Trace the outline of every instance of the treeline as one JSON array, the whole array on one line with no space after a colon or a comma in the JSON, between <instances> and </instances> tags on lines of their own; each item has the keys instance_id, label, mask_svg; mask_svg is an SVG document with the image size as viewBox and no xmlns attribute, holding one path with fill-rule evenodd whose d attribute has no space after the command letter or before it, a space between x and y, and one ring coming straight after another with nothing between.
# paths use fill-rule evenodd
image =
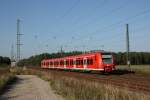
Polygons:
<instances>
[{"instance_id":1,"label":"treeline","mask_svg":"<svg viewBox=\"0 0 150 100\"><path fill-rule=\"evenodd\" d=\"M150 64L150 52L130 52L130 60L132 65L139 65L146 64ZM114 53L115 63L118 65L125 65L127 63L126 52L117 52L119 53Z\"/></svg>"},{"instance_id":2,"label":"treeline","mask_svg":"<svg viewBox=\"0 0 150 100\"><path fill-rule=\"evenodd\" d=\"M55 53L50 53L52 54L46 53L44 53L39 55L31 56L30 58L26 59L20 60L17 65L20 66L40 66L41 60L45 59L58 58L68 56L82 54L82 52L78 51L75 51L71 52L65 52L59 53L61 52Z\"/></svg>"},{"instance_id":3,"label":"treeline","mask_svg":"<svg viewBox=\"0 0 150 100\"><path fill-rule=\"evenodd\" d=\"M30 58L21 60L18 64L20 66L40 66L40 64L41 60L51 58L58 58L68 56L81 54L84 52L79 51L75 51L73 52L68 52L58 53L54 53L50 54L46 53L38 55L32 56ZM150 64L150 53L148 52L131 52L130 54L130 58L131 64L135 65L146 64ZM116 53L112 53L114 54L115 64L120 65L125 65L127 61L126 60L126 53L124 52L120 52Z\"/></svg>"},{"instance_id":4,"label":"treeline","mask_svg":"<svg viewBox=\"0 0 150 100\"><path fill-rule=\"evenodd\" d=\"M9 57L4 57L0 56L0 65L5 65L3 64L10 65L11 63L11 61Z\"/></svg>"}]
</instances>

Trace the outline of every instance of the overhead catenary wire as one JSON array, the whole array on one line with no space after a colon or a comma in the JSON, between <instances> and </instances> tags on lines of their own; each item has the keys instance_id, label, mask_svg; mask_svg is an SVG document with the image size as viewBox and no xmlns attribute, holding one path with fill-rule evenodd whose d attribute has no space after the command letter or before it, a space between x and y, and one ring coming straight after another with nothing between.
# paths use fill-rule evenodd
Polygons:
<instances>
[{"instance_id":1,"label":"overhead catenary wire","mask_svg":"<svg viewBox=\"0 0 150 100\"><path fill-rule=\"evenodd\" d=\"M86 27L93 23L97 22L98 19L101 19L101 20L106 17L109 16L111 15L109 14L112 14L122 9L123 8L127 7L127 6L129 2L128 0L126 3L124 3L121 5L113 9L112 9L99 17L97 20L97 18L91 20L84 24L79 24L79 29L81 29L86 26ZM81 19L77 21L75 22L78 23L79 23ZM83 20L86 18L82 19ZM89 16L88 15L88 17L89 17Z\"/></svg>"},{"instance_id":2,"label":"overhead catenary wire","mask_svg":"<svg viewBox=\"0 0 150 100\"><path fill-rule=\"evenodd\" d=\"M68 11L66 11L66 13L64 13L64 15L62 15L62 17L60 17L60 20L63 19L66 16L71 13L72 10L79 4L80 0L78 0L71 6L71 8L68 9ZM118 7L111 10L105 14L104 14L104 17L107 15L111 14L111 13L114 13L116 11L120 10L120 9L125 7L125 4L127 5L127 2L125 4L121 5ZM102 8L105 4L106 3L106 0L103 1L101 4L102 5ZM91 24L89 23L84 26ZM76 21L76 22L79 22L79 21ZM89 13L90 15L92 15ZM94 22L93 20L92 22ZM127 1L128 1L128 0ZM101 7L101 6L100 6ZM92 11L93 12L93 11ZM80 27L81 28L81 27ZM76 30L77 30L77 29Z\"/></svg>"},{"instance_id":3,"label":"overhead catenary wire","mask_svg":"<svg viewBox=\"0 0 150 100\"><path fill-rule=\"evenodd\" d=\"M60 17L60 20L64 19L67 15L69 15L72 11L80 2L80 0L76 0L74 4Z\"/></svg>"},{"instance_id":4,"label":"overhead catenary wire","mask_svg":"<svg viewBox=\"0 0 150 100\"><path fill-rule=\"evenodd\" d=\"M114 23L104 27L104 28L98 29L94 32L87 33L92 35L96 34L97 32L102 32L103 30L107 30L107 31L112 28L117 26L116 25L120 25L126 23L127 21L134 19L137 17L141 16L140 16L150 12L150 9L147 9L143 11L135 14L135 15L126 18L124 20L118 21L119 22ZM78 39L83 38L83 36L80 36L80 38ZM87 34L86 34L87 37ZM125 22L123 23L123 22ZM85 37L85 36L84 36Z\"/></svg>"},{"instance_id":5,"label":"overhead catenary wire","mask_svg":"<svg viewBox=\"0 0 150 100\"><path fill-rule=\"evenodd\" d=\"M106 5L106 1L108 0L103 0L101 4L100 2L100 5L97 6L93 9L92 9L91 13L89 13L86 15L88 19L89 17L90 16L97 12L97 10L105 6ZM78 19L74 21L73 25L77 24L81 22L81 20L85 20L85 17L78 17ZM85 16L85 15L84 14L84 16Z\"/></svg>"},{"instance_id":6,"label":"overhead catenary wire","mask_svg":"<svg viewBox=\"0 0 150 100\"><path fill-rule=\"evenodd\" d=\"M89 32L91 33L81 35L79 38L75 36L72 37L76 37L74 38L80 40L81 37L83 40L83 35L85 39L86 38L88 37L86 36L91 36L97 34L98 32L102 32L106 31L104 32L109 31L113 29L115 28L113 27L118 28L118 25L121 25L125 23L130 20L137 18L138 16L145 15L143 14L150 12L148 11L150 10L146 11L147 10L143 11L134 15L124 19L116 23L111 24L107 26L107 25L102 28L97 30L94 32Z\"/></svg>"}]
</instances>

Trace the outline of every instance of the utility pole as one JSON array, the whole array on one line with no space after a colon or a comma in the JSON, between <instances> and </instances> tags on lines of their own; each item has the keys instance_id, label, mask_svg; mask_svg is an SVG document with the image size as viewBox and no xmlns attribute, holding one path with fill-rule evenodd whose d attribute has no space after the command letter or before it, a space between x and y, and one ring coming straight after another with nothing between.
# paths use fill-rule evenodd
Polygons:
<instances>
[{"instance_id":1,"label":"utility pole","mask_svg":"<svg viewBox=\"0 0 150 100\"><path fill-rule=\"evenodd\" d=\"M126 53L127 57L127 63L129 70L131 70L130 65L130 46L129 35L129 31L128 24L126 24L126 43L127 53L126 51L127 55Z\"/></svg>"},{"instance_id":2,"label":"utility pole","mask_svg":"<svg viewBox=\"0 0 150 100\"><path fill-rule=\"evenodd\" d=\"M20 42L20 36L23 34L20 34L20 19L17 19L17 63L20 59L20 47L22 44Z\"/></svg>"},{"instance_id":3,"label":"utility pole","mask_svg":"<svg viewBox=\"0 0 150 100\"><path fill-rule=\"evenodd\" d=\"M14 45L12 43L11 50L11 67L14 67L16 64L14 51Z\"/></svg>"},{"instance_id":4,"label":"utility pole","mask_svg":"<svg viewBox=\"0 0 150 100\"><path fill-rule=\"evenodd\" d=\"M63 51L64 53L63 49L63 46L61 46L60 51L61 56L63 57Z\"/></svg>"}]
</instances>

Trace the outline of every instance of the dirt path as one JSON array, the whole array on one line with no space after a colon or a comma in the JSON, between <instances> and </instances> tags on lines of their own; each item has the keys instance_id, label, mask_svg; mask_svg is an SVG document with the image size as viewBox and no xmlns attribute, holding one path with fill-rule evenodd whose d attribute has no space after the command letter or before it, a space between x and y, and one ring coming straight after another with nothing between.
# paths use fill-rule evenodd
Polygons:
<instances>
[{"instance_id":1,"label":"dirt path","mask_svg":"<svg viewBox=\"0 0 150 100\"><path fill-rule=\"evenodd\" d=\"M35 76L31 75L18 75L17 77L18 79L17 83L11 86L10 87L0 98L0 100L65 100L62 97L54 93L51 89L48 82L45 81Z\"/></svg>"}]
</instances>

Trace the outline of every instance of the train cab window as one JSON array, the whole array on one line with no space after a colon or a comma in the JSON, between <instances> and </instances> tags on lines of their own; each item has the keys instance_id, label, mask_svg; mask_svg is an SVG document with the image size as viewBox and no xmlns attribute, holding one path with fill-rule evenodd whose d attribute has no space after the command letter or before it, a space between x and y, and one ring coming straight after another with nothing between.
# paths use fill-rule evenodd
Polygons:
<instances>
[{"instance_id":1,"label":"train cab window","mask_svg":"<svg viewBox=\"0 0 150 100\"><path fill-rule=\"evenodd\" d=\"M104 64L109 64L113 63L112 60L112 55L108 53L104 53L103 55L102 53L102 60Z\"/></svg>"}]
</instances>

